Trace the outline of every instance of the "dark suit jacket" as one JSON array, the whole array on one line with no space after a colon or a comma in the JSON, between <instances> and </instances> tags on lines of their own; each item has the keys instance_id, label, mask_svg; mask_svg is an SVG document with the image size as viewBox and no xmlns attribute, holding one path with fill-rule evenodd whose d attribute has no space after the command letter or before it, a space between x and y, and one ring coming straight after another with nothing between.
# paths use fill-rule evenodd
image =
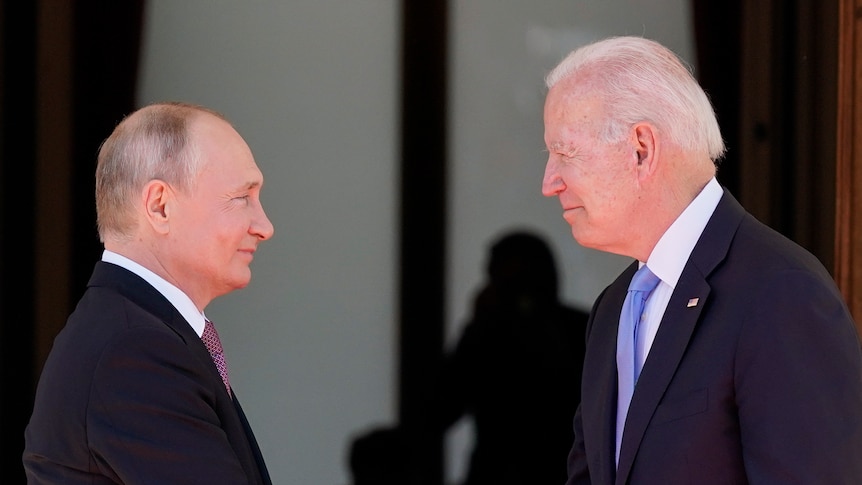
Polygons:
<instances>
[{"instance_id":1,"label":"dark suit jacket","mask_svg":"<svg viewBox=\"0 0 862 485\"><path fill-rule=\"evenodd\" d=\"M239 402L229 396L207 349L189 324L158 291L135 274L110 263L98 262L83 297L57 337L39 380L33 413L25 434L24 464L29 484L94 484L105 483L150 484L194 483L209 484L270 484L270 479L259 449Z\"/></svg>"},{"instance_id":2,"label":"dark suit jacket","mask_svg":"<svg viewBox=\"0 0 862 485\"><path fill-rule=\"evenodd\" d=\"M575 419L575 442L569 458L569 484L620 485L848 484L862 484L862 354L853 321L829 274L812 255L748 215L726 191L684 268L670 301L634 392L624 434L618 471L614 463L614 439L617 382L615 360L618 320L629 281L637 267L636 261L600 295L590 315L582 390L582 402Z\"/></svg>"}]
</instances>

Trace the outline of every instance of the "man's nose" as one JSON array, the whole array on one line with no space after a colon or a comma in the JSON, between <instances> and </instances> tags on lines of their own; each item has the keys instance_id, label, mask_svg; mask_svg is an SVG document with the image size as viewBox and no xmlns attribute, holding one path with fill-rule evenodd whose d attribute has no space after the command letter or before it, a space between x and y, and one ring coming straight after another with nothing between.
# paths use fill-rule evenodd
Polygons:
<instances>
[{"instance_id":1,"label":"man's nose","mask_svg":"<svg viewBox=\"0 0 862 485\"><path fill-rule=\"evenodd\" d=\"M542 184L542 191L543 195L549 197L557 195L566 187L561 177L555 168L553 162L549 159L546 165L545 171Z\"/></svg>"},{"instance_id":2,"label":"man's nose","mask_svg":"<svg viewBox=\"0 0 862 485\"><path fill-rule=\"evenodd\" d=\"M274 226L266 215L262 205L259 205L259 212L252 223L251 232L257 235L262 240L270 239L274 233Z\"/></svg>"}]
</instances>

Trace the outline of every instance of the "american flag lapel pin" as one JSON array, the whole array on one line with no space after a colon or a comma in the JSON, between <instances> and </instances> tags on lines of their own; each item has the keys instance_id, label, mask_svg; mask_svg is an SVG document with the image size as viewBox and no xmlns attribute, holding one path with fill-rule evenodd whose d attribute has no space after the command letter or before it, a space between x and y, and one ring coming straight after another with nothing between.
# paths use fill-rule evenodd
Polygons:
<instances>
[{"instance_id":1,"label":"american flag lapel pin","mask_svg":"<svg viewBox=\"0 0 862 485\"><path fill-rule=\"evenodd\" d=\"M699 298L692 298L688 300L687 304L687 308L691 308L697 306L699 302Z\"/></svg>"}]
</instances>

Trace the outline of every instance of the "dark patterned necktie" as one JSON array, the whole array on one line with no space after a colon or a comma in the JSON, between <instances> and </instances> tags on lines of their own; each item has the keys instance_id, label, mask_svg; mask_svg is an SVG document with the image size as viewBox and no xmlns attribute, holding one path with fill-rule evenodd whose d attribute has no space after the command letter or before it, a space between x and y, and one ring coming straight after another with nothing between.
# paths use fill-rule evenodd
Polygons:
<instances>
[{"instance_id":1,"label":"dark patterned necktie","mask_svg":"<svg viewBox=\"0 0 862 485\"><path fill-rule=\"evenodd\" d=\"M204 331L201 337L213 360L221 377L229 395L231 394L231 390L229 382L228 372L223 350L218 334L212 322L206 319Z\"/></svg>"}]
</instances>

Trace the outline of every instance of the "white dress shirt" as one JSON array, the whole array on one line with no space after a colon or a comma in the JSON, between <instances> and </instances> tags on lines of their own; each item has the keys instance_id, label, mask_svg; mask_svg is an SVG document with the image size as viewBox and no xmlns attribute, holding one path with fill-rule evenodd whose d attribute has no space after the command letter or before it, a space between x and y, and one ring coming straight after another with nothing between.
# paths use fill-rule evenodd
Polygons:
<instances>
[{"instance_id":1,"label":"white dress shirt","mask_svg":"<svg viewBox=\"0 0 862 485\"><path fill-rule=\"evenodd\" d=\"M163 278L137 263L121 255L105 249L102 256L102 261L122 267L141 277L165 297L184 318L199 336L203 334L206 317L195 305L189 297L177 287L168 282Z\"/></svg>"},{"instance_id":2,"label":"white dress shirt","mask_svg":"<svg viewBox=\"0 0 862 485\"><path fill-rule=\"evenodd\" d=\"M647 301L644 312L644 318L641 322L638 338L638 355L641 361L637 363L641 368L646 360L658 330L661 320L684 267L723 194L723 190L715 178L712 178L700 193L679 216L659 240L646 262L651 271L661 280Z\"/></svg>"}]
</instances>

